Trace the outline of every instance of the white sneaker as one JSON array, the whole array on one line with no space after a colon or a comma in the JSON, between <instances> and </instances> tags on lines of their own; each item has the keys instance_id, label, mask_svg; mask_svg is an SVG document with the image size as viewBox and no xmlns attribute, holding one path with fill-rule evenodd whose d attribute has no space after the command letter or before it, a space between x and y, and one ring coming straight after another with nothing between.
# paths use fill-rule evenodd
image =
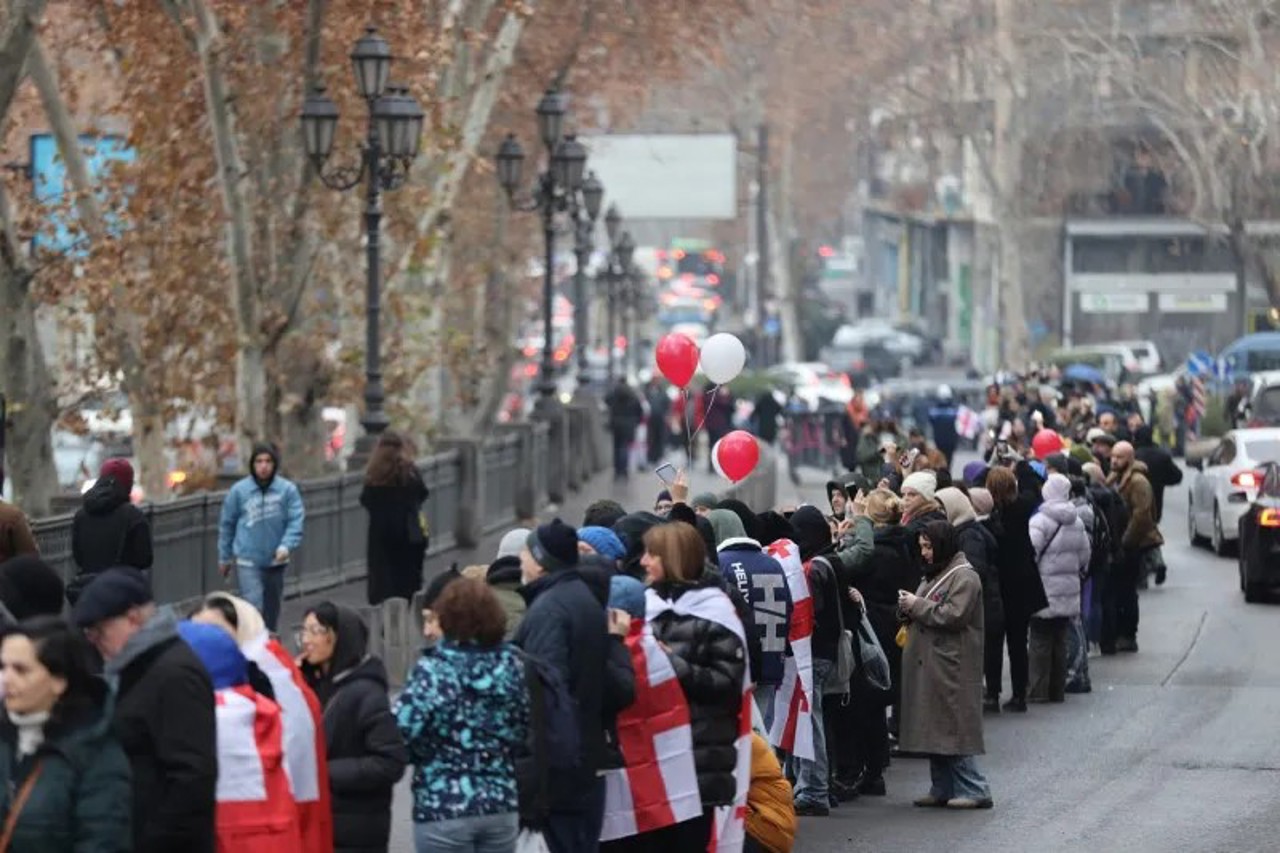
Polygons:
<instances>
[{"instance_id":1,"label":"white sneaker","mask_svg":"<svg viewBox=\"0 0 1280 853\"><path fill-rule=\"evenodd\" d=\"M1099 643L1089 642L1087 656L1089 658L1096 658L1102 656Z\"/></svg>"}]
</instances>

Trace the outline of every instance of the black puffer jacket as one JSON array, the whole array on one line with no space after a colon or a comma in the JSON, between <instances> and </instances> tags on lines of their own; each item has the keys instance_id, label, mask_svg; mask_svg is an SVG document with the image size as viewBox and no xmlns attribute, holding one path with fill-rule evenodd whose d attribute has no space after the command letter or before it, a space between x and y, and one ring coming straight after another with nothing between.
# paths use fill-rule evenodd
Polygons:
<instances>
[{"instance_id":1,"label":"black puffer jacket","mask_svg":"<svg viewBox=\"0 0 1280 853\"><path fill-rule=\"evenodd\" d=\"M742 640L727 628L709 620L668 611L651 620L655 637L668 648L671 661L690 707L695 764L703 807L726 805L733 801L736 791L735 772L737 757L738 718L742 705L742 690L747 662ZM715 577L706 576L693 583L657 583L653 588L661 598L674 601L695 589L718 588Z\"/></svg>"},{"instance_id":2,"label":"black puffer jacket","mask_svg":"<svg viewBox=\"0 0 1280 853\"><path fill-rule=\"evenodd\" d=\"M1039 504L1035 495L1023 491L1012 503L996 512L988 522L989 530L999 524L1002 534L996 536L998 544L998 571L1003 609L1006 618L1025 619L1049 605L1037 566L1036 557L1029 535L1029 523Z\"/></svg>"},{"instance_id":3,"label":"black puffer jacket","mask_svg":"<svg viewBox=\"0 0 1280 853\"><path fill-rule=\"evenodd\" d=\"M999 544L990 531L979 521L973 520L956 525L956 534L960 548L979 577L982 583L984 614L984 624L992 631L997 624L1003 625L1003 606L1000 590L999 563Z\"/></svg>"},{"instance_id":4,"label":"black puffer jacket","mask_svg":"<svg viewBox=\"0 0 1280 853\"><path fill-rule=\"evenodd\" d=\"M338 606L338 635L331 666L327 674L305 665L302 673L322 702L333 816L334 848L337 853L386 852L391 830L391 807L394 787L403 775L409 759L407 748L389 709L387 672L381 660L367 655L367 629L354 611Z\"/></svg>"},{"instance_id":5,"label":"black puffer jacket","mask_svg":"<svg viewBox=\"0 0 1280 853\"><path fill-rule=\"evenodd\" d=\"M149 570L153 562L151 531L144 514L130 502L129 494L110 476L99 479L85 495L83 505L74 516L72 530L72 557L82 573L96 573L115 566L128 566L141 570Z\"/></svg>"}]
</instances>

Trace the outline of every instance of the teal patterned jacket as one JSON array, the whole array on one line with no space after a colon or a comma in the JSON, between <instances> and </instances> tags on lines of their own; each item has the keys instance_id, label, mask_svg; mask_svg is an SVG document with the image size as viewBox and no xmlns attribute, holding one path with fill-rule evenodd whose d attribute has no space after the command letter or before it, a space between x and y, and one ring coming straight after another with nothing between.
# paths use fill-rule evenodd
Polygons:
<instances>
[{"instance_id":1,"label":"teal patterned jacket","mask_svg":"<svg viewBox=\"0 0 1280 853\"><path fill-rule=\"evenodd\" d=\"M415 665L393 711L413 762L414 822L425 823L464 817L511 813L519 810L513 753L525 740L529 723L529 702L521 659L510 645L485 648L441 640L434 649L425 653Z\"/></svg>"}]
</instances>

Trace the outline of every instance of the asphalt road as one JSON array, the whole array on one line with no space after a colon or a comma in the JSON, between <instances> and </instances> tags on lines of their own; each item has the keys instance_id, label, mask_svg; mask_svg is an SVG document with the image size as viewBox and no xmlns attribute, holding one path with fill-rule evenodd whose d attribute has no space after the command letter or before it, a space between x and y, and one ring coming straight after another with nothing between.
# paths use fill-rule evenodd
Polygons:
<instances>
[{"instance_id":1,"label":"asphalt road","mask_svg":"<svg viewBox=\"0 0 1280 853\"><path fill-rule=\"evenodd\" d=\"M987 717L987 755L980 760L997 800L993 811L966 813L914 809L910 801L928 791L928 767L923 760L897 759L887 773L889 796L845 804L826 818L802 818L795 850L799 853L947 851L954 853L1089 851L1102 852L1280 851L1280 605L1245 605L1238 588L1235 562L1187 544L1185 488L1167 492L1165 526L1168 584L1142 593L1138 654L1090 660L1093 694L1069 697L1065 706L1033 706L1029 714ZM408 773L396 792L392 851L412 851ZM802 498L820 501L821 486L807 481Z\"/></svg>"},{"instance_id":2,"label":"asphalt road","mask_svg":"<svg viewBox=\"0 0 1280 853\"><path fill-rule=\"evenodd\" d=\"M954 853L1016 851L1280 851L1280 738L1280 609L1275 604L1245 605L1239 591L1235 562L1187 544L1185 489L1168 491L1164 528L1169 578L1166 585L1142 593L1138 654L1090 660L1093 694L1069 697L1065 706L1033 706L1029 714L987 717L987 754L982 760L997 804L991 812L961 813L914 809L910 801L928 790L928 765L921 760L897 759L887 774L889 797L845 804L826 818L802 818L796 853L948 850Z\"/></svg>"}]
</instances>

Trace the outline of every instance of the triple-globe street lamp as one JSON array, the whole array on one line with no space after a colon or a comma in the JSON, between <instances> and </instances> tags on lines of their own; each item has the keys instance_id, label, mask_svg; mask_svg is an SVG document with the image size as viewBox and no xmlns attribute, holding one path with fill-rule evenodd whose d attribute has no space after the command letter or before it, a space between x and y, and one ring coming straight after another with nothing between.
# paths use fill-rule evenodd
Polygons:
<instances>
[{"instance_id":1,"label":"triple-globe street lamp","mask_svg":"<svg viewBox=\"0 0 1280 853\"><path fill-rule=\"evenodd\" d=\"M381 192L396 190L406 182L409 170L418 153L425 113L403 84L389 82L392 54L388 44L371 25L356 43L351 54L358 92L367 106L367 126L358 164L324 168L333 148L340 111L321 85L305 98L301 118L305 151L321 181L332 190L347 191L365 181L366 199L364 218L367 258L366 327L364 413L361 422L366 434L361 440L370 444L388 425L381 368L380 333L380 248Z\"/></svg>"},{"instance_id":2,"label":"triple-globe street lamp","mask_svg":"<svg viewBox=\"0 0 1280 853\"><path fill-rule=\"evenodd\" d=\"M562 133L567 106L565 95L549 88L536 107L539 135L547 154L548 166L538 177L528 198L518 197L523 178L524 151L514 134L508 134L499 147L496 158L497 177L514 210L541 213L545 247L543 292L542 296L543 340L537 407L543 410L554 408L556 399L553 316L556 219L557 213L567 213L574 224L577 269L575 273L575 338L579 385L585 385L587 380L586 348L589 332L586 302L585 268L591 254L591 235L603 201L604 187L597 178L586 173L587 149L574 135Z\"/></svg>"}]
</instances>

